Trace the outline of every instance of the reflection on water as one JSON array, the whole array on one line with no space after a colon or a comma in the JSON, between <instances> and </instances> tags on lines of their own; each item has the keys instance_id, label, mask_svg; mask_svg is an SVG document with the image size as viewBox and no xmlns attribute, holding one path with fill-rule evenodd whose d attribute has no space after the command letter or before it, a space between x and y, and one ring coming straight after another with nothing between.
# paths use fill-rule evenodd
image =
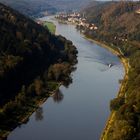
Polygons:
<instances>
[{"instance_id":1,"label":"reflection on water","mask_svg":"<svg viewBox=\"0 0 140 140\"><path fill-rule=\"evenodd\" d=\"M40 121L43 120L43 109L44 108L40 107L36 110L35 115L35 119L36 121Z\"/></svg>"},{"instance_id":2,"label":"reflection on water","mask_svg":"<svg viewBox=\"0 0 140 140\"><path fill-rule=\"evenodd\" d=\"M60 89L56 90L56 91L52 96L52 97L54 101L54 102L59 103L63 100L64 96Z\"/></svg>"},{"instance_id":3,"label":"reflection on water","mask_svg":"<svg viewBox=\"0 0 140 140\"><path fill-rule=\"evenodd\" d=\"M71 77L69 77L69 79L65 81L62 82L62 84L65 88L69 88L69 85L73 82Z\"/></svg>"}]
</instances>

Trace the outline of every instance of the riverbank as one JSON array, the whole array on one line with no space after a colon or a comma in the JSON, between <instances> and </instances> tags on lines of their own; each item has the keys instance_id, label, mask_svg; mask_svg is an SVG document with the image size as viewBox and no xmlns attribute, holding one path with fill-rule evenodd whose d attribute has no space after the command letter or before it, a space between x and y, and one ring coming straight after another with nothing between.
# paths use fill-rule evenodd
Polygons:
<instances>
[{"instance_id":1,"label":"riverbank","mask_svg":"<svg viewBox=\"0 0 140 140\"><path fill-rule=\"evenodd\" d=\"M125 57L121 56L122 57L119 57L125 69L125 74L123 80L123 82L120 87L117 97L121 97L124 96L125 93L123 91L127 83L128 77L129 65L128 61ZM108 119L102 134L101 133L101 137L100 140L108 140L107 136L109 131L112 126L113 123L115 119L116 111L112 111L109 117L109 119Z\"/></svg>"},{"instance_id":2,"label":"riverbank","mask_svg":"<svg viewBox=\"0 0 140 140\"><path fill-rule=\"evenodd\" d=\"M123 83L122 81L120 88L118 92L118 97L120 96L124 96L124 92L123 91L126 85L128 77L129 68L130 68L128 59L126 58L120 49L114 48L113 47L113 46L106 45L104 42L100 42L96 40L90 39L92 38L87 37L83 34L85 39L86 39L94 43L99 45L108 50L115 55L120 58L121 61L123 65L125 70L125 74L123 79ZM101 138L99 139L104 140L108 140L107 137L107 135L115 119L115 116L116 112L114 111L112 112L111 113L108 120L107 121L104 129L101 135Z\"/></svg>"},{"instance_id":3,"label":"riverbank","mask_svg":"<svg viewBox=\"0 0 140 140\"><path fill-rule=\"evenodd\" d=\"M91 41L96 44L100 45L100 46L105 48L114 54L119 57L124 67L125 71L125 73L122 84L121 84L117 97L124 96L124 92L123 91L127 83L128 78L128 74L130 67L128 59L125 57L124 56L120 50L118 48L118 51L107 45L103 43L92 39L85 36L84 36L85 38ZM100 140L108 140L107 137L109 131L112 126L113 123L115 119L116 112L114 111L112 111L107 121L104 129L101 135L101 136Z\"/></svg>"},{"instance_id":4,"label":"riverbank","mask_svg":"<svg viewBox=\"0 0 140 140\"><path fill-rule=\"evenodd\" d=\"M29 94L28 90L32 90L31 87L30 85L26 91L25 86L23 86L21 90L17 96L12 100L6 104L4 106L2 111L0 112L1 114L0 118L5 119L1 122L0 135L0 139L4 139L9 135L11 131L16 128L16 127L28 122L29 117L47 100L50 96L55 96L55 94L57 94L61 85L67 86L68 85L71 83L71 72L75 71L74 70L74 65L77 63L73 62L68 65L56 64L53 66L63 66L63 69L66 70L67 72L61 81L55 80L49 80L48 79L47 84L45 80L43 84L43 78L41 82L45 87L44 88L39 86L40 82L39 84L40 81L35 81L38 86L39 87L34 87L38 90L42 91L42 93L40 92L39 91L37 95L36 96L34 92ZM49 70L52 70L57 68L52 66ZM78 60L77 59L76 55L74 60ZM51 78L50 76L47 78ZM68 69L70 71L67 71ZM33 83L32 84L33 86ZM40 89L41 88L43 89Z\"/></svg>"},{"instance_id":5,"label":"riverbank","mask_svg":"<svg viewBox=\"0 0 140 140\"><path fill-rule=\"evenodd\" d=\"M26 108L28 108L27 112L25 112L25 114L20 115L22 116L18 116L19 118L19 122L12 127L14 128L11 128L12 130L18 126L19 125L26 123L31 115L35 112L38 108L39 107L50 97L53 95L51 94L55 94L55 93L59 88L62 84L58 82L56 85L55 89L52 91L50 91L46 92L43 96L34 98L32 99L30 99L30 104L29 102L26 106ZM1 131L0 134L0 140L2 139L2 140L6 138L11 132L11 130L3 130L5 131Z\"/></svg>"}]
</instances>

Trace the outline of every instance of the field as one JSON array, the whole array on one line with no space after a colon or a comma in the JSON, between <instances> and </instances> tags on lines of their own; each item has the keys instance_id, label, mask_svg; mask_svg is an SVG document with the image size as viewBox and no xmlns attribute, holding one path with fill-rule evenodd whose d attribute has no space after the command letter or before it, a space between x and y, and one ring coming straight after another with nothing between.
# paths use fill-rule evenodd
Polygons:
<instances>
[{"instance_id":1,"label":"field","mask_svg":"<svg viewBox=\"0 0 140 140\"><path fill-rule=\"evenodd\" d=\"M56 26L51 22L45 21L44 23L44 27L47 27L52 34L55 34L56 28Z\"/></svg>"}]
</instances>

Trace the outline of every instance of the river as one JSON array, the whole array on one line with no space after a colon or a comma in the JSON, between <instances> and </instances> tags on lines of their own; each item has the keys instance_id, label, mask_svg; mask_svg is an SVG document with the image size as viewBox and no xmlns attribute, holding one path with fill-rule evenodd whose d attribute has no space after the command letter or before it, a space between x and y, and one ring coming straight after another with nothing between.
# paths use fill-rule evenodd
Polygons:
<instances>
[{"instance_id":1,"label":"river","mask_svg":"<svg viewBox=\"0 0 140 140\"><path fill-rule=\"evenodd\" d=\"M39 109L30 116L29 121L25 124L23 124L11 132L7 139L10 140L99 140L102 132L110 113L109 108L109 104L110 100L116 96L118 92L120 85L118 81L123 78L124 74L124 69L118 57L113 54L104 48L86 39L75 29L74 25L70 25L60 24L56 21L52 20L56 25L56 33L62 35L68 39L72 41L78 50L78 62L76 71L72 73L73 82L66 88L63 86L60 87L60 90L63 95L61 100L57 101L50 97L45 103L41 105ZM114 65L110 69L108 66L110 63ZM45 16L42 20L49 20Z\"/></svg>"}]
</instances>

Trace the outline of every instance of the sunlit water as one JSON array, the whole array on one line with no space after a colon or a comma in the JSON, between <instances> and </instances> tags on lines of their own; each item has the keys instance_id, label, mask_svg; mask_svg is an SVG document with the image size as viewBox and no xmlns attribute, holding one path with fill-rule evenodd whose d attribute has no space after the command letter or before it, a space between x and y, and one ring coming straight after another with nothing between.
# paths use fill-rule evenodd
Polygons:
<instances>
[{"instance_id":1,"label":"sunlit water","mask_svg":"<svg viewBox=\"0 0 140 140\"><path fill-rule=\"evenodd\" d=\"M123 78L124 72L122 65L117 57L109 52L109 51L87 40L77 31L73 25L60 24L55 21L53 22L56 24L57 34L61 34L74 43L78 50L78 59L77 70L72 73L73 83L67 88L61 86L60 89L64 97L58 102L54 101L52 97L51 97L30 117L28 122L18 127L8 136L8 140L99 140L100 136L102 132L110 112L109 109L109 104L110 100L116 96L120 86L118 80ZM114 65L110 69L108 66L109 62ZM42 20L49 20L45 16Z\"/></svg>"}]
</instances>

